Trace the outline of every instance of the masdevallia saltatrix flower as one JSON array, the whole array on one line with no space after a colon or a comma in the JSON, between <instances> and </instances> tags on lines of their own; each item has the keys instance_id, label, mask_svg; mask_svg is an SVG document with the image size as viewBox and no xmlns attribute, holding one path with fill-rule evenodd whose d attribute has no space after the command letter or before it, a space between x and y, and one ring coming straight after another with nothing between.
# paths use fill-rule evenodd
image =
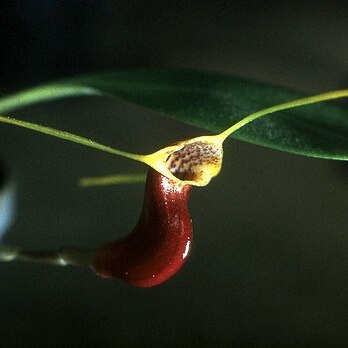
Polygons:
<instances>
[{"instance_id":1,"label":"masdevallia saltatrix flower","mask_svg":"<svg viewBox=\"0 0 348 348\"><path fill-rule=\"evenodd\" d=\"M279 111L344 97L348 97L348 90L338 90L296 100L288 102L267 108L254 113L247 116L221 133L216 135L204 136L197 137L178 142L174 144L147 155L135 154L113 148L96 142L92 140L67 132L36 124L4 116L0 116L0 122L11 124L29 129L52 136L80 144L89 147L144 163L153 168L161 174L175 182L183 185L204 186L208 184L212 178L219 174L222 165L223 157L223 144L227 137L239 129L251 122L259 118ZM144 176L134 175L124 175L122 176L117 175L104 178L88 178L88 180L82 180L81 183L88 186L96 184L110 183L135 182L143 180Z\"/></svg>"}]
</instances>

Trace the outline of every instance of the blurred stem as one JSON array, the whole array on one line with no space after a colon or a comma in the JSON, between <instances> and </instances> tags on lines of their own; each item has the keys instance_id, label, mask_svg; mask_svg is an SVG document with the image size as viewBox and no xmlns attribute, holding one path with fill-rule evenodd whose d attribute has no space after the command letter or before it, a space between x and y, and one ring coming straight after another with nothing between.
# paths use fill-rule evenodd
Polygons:
<instances>
[{"instance_id":1,"label":"blurred stem","mask_svg":"<svg viewBox=\"0 0 348 348\"><path fill-rule=\"evenodd\" d=\"M20 261L29 262L38 262L55 265L62 266L72 265L83 266L90 266L96 250L91 249L71 248L62 248L57 250L49 251L45 251L23 250L22 248L3 244L4 245L0 245L0 262Z\"/></svg>"},{"instance_id":2,"label":"blurred stem","mask_svg":"<svg viewBox=\"0 0 348 348\"><path fill-rule=\"evenodd\" d=\"M118 184L131 184L142 183L146 181L146 173L140 173L132 174L134 173L131 173L127 174L118 174L100 177L85 177L80 179L79 182L79 186L85 187L96 186L100 186Z\"/></svg>"}]
</instances>

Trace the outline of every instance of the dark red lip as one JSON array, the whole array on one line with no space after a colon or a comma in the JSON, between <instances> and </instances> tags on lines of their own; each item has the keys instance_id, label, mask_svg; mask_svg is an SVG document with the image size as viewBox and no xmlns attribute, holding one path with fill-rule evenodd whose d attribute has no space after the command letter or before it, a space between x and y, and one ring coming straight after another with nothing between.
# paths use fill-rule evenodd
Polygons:
<instances>
[{"instance_id":1,"label":"dark red lip","mask_svg":"<svg viewBox=\"0 0 348 348\"><path fill-rule=\"evenodd\" d=\"M151 168L147 176L143 209L138 223L132 232L124 238L107 244L97 251L91 266L99 276L107 278L112 277L120 279L129 284L140 287L151 287L162 283L177 273L186 261L192 246L192 223L188 209L188 201L191 185L182 186L163 176Z\"/></svg>"}]
</instances>

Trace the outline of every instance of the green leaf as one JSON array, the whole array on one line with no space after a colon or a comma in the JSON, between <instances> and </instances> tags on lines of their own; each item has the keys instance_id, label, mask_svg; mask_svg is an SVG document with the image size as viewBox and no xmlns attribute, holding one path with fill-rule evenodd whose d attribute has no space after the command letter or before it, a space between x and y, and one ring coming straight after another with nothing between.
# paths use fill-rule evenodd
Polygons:
<instances>
[{"instance_id":1,"label":"green leaf","mask_svg":"<svg viewBox=\"0 0 348 348\"><path fill-rule=\"evenodd\" d=\"M65 97L87 95L109 95L149 109L185 123L201 127L214 132L220 132L250 114L262 109L282 103L305 97L305 95L288 89L268 85L248 80L215 73L176 69L144 69L128 71L110 71L59 81L0 98L0 113L9 115L9 112L28 105ZM303 106L269 115L250 123L233 134L234 138L280 150L309 156L344 160L348 159L348 108L336 105L331 102L322 102L317 104Z\"/></svg>"}]
</instances>

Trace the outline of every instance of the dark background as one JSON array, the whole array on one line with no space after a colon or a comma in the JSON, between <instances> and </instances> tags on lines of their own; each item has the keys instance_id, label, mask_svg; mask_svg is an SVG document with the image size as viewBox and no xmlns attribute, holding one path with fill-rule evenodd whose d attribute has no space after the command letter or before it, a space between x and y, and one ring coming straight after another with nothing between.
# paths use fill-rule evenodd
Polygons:
<instances>
[{"instance_id":1,"label":"dark background","mask_svg":"<svg viewBox=\"0 0 348 348\"><path fill-rule=\"evenodd\" d=\"M177 276L165 284L154 289L136 289L119 282L101 280L88 270L19 263L0 265L0 342L3 347L78 346L134 346L164 344L171 346L345 346L348 341L348 243L347 224L348 170L344 163L300 157L231 140L227 144L223 172L207 188L194 190L190 204L195 230L195 248L187 264ZM273 83L312 93L347 87L348 35L348 2L214 1L169 2L143 1L0 1L0 91L4 94L56 78L101 70L156 66L177 66L218 71ZM0 149L17 181L18 193L17 220L5 238L6 242L30 248L53 248L63 245L96 246L126 234L136 223L142 203L143 185L80 189L75 184L80 176L142 170L142 165L10 126L0 125ZM25 108L10 115L74 132L106 144L136 152L152 151L172 141L200 134L200 130L180 124L130 105L103 97L68 99Z\"/></svg>"}]
</instances>

